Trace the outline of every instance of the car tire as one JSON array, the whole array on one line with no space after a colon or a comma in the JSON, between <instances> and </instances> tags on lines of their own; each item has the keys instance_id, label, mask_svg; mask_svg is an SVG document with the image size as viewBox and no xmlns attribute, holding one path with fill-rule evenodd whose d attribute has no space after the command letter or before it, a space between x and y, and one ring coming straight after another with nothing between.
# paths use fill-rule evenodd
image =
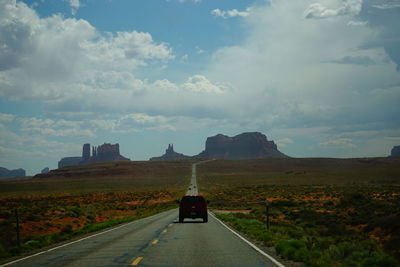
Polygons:
<instances>
[{"instance_id":1,"label":"car tire","mask_svg":"<svg viewBox=\"0 0 400 267\"><path fill-rule=\"evenodd\" d=\"M184 219L184 217L183 216L179 216L179 223L183 223Z\"/></svg>"},{"instance_id":2,"label":"car tire","mask_svg":"<svg viewBox=\"0 0 400 267\"><path fill-rule=\"evenodd\" d=\"M203 218L203 222L206 223L208 222L208 214L206 214Z\"/></svg>"}]
</instances>

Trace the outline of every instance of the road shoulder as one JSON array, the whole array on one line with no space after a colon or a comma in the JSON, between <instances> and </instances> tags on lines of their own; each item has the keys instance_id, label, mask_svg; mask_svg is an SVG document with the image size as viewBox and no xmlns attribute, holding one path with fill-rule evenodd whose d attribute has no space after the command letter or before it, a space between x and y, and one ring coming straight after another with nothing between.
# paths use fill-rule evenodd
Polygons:
<instances>
[{"instance_id":1,"label":"road shoulder","mask_svg":"<svg viewBox=\"0 0 400 267\"><path fill-rule=\"evenodd\" d=\"M238 231L231 226L228 222L222 221L216 217L214 212L211 210L209 210L209 213L218 221L234 233L239 236L253 245L259 250L263 252L269 256L268 259L272 258L274 261L278 262L277 266L292 267L303 267L304 263L287 260L280 257L276 252L274 247L268 247L264 246L261 242L250 237L244 233Z\"/></svg>"}]
</instances>

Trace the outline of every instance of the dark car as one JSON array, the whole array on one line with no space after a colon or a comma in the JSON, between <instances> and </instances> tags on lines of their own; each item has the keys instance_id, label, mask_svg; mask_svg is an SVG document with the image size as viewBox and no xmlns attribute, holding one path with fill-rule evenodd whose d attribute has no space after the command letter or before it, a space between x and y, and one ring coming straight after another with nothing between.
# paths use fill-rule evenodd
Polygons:
<instances>
[{"instance_id":1,"label":"dark car","mask_svg":"<svg viewBox=\"0 0 400 267\"><path fill-rule=\"evenodd\" d=\"M208 222L207 203L207 202L204 197L200 195L192 196L186 195L188 196L183 196L180 202L179 203L179 222L181 223L183 222L185 218L191 218L193 219L198 218L202 218L204 222Z\"/></svg>"}]
</instances>

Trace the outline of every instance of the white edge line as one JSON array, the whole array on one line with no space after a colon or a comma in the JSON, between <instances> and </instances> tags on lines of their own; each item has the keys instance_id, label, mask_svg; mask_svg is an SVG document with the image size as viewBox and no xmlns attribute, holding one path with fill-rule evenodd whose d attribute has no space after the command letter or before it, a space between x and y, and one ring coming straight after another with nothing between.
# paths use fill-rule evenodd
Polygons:
<instances>
[{"instance_id":1,"label":"white edge line","mask_svg":"<svg viewBox=\"0 0 400 267\"><path fill-rule=\"evenodd\" d=\"M105 231L88 236L71 242L43 251L39 252L35 254L24 257L7 263L0 265L0 267L11 265L18 262L37 256L60 248L68 246L72 244L80 242L90 238L104 234L132 224L137 223L142 220L148 219L152 217L154 217L162 213L159 213L154 215L137 220L121 225Z\"/></svg>"},{"instance_id":2,"label":"white edge line","mask_svg":"<svg viewBox=\"0 0 400 267\"><path fill-rule=\"evenodd\" d=\"M280 267L285 267L284 265L279 262L271 256L266 253L260 249L255 245L243 237L224 223L213 214L214 213L209 212L209 214L213 217L226 228L241 239L254 249L264 256L268 258L270 260L275 264Z\"/></svg>"}]
</instances>

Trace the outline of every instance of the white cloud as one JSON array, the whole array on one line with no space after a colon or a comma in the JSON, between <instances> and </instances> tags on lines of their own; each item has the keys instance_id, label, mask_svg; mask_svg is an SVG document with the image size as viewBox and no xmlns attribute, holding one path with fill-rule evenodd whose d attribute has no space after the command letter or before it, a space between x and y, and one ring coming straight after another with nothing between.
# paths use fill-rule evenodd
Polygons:
<instances>
[{"instance_id":1,"label":"white cloud","mask_svg":"<svg viewBox=\"0 0 400 267\"><path fill-rule=\"evenodd\" d=\"M211 11L211 14L217 17L227 18L238 17L246 17L250 15L250 8L248 8L244 11L240 11L236 9L228 10L224 11L219 9L215 9Z\"/></svg>"},{"instance_id":2,"label":"white cloud","mask_svg":"<svg viewBox=\"0 0 400 267\"><path fill-rule=\"evenodd\" d=\"M334 139L325 141L320 143L321 146L330 146L347 147L355 147L355 146L352 142L353 140L349 138L341 138L337 139Z\"/></svg>"},{"instance_id":3,"label":"white cloud","mask_svg":"<svg viewBox=\"0 0 400 267\"><path fill-rule=\"evenodd\" d=\"M52 168L56 167L57 161L62 157L70 155L73 156L76 151L80 151L81 147L81 144L76 144L72 143L49 140L47 136L43 135L39 132L16 132L13 130L7 128L0 124L0 166L6 167L10 169L23 168L26 170L28 175L32 175L39 172L44 166L41 164L48 164L48 166Z\"/></svg>"},{"instance_id":4,"label":"white cloud","mask_svg":"<svg viewBox=\"0 0 400 267\"><path fill-rule=\"evenodd\" d=\"M200 93L207 93L222 94L226 93L229 89L227 85L219 83L215 84L211 83L205 76L199 75L195 75L188 78L187 82L182 85L183 88L191 92Z\"/></svg>"},{"instance_id":5,"label":"white cloud","mask_svg":"<svg viewBox=\"0 0 400 267\"><path fill-rule=\"evenodd\" d=\"M199 47L197 45L196 48L196 53L199 54L203 54L205 51Z\"/></svg>"},{"instance_id":6,"label":"white cloud","mask_svg":"<svg viewBox=\"0 0 400 267\"><path fill-rule=\"evenodd\" d=\"M365 26L369 23L366 21L350 21L349 20L348 25L353 26Z\"/></svg>"},{"instance_id":7,"label":"white cloud","mask_svg":"<svg viewBox=\"0 0 400 267\"><path fill-rule=\"evenodd\" d=\"M338 0L333 0L334 4L339 5L339 7L330 9L326 7L320 3L316 3L312 4L308 7L304 13L305 18L326 18L340 16L348 15L353 16L358 14L361 10L362 5L363 1L361 0L341 0L341 4Z\"/></svg>"},{"instance_id":8,"label":"white cloud","mask_svg":"<svg viewBox=\"0 0 400 267\"><path fill-rule=\"evenodd\" d=\"M201 0L178 0L180 3L189 2L199 3L203 1Z\"/></svg>"},{"instance_id":9,"label":"white cloud","mask_svg":"<svg viewBox=\"0 0 400 267\"><path fill-rule=\"evenodd\" d=\"M151 116L147 114L141 113L132 113L134 114L123 115L118 121L118 127L117 131L124 132L133 132L149 130L164 131L175 131L176 129L171 123L170 119L164 116Z\"/></svg>"},{"instance_id":10,"label":"white cloud","mask_svg":"<svg viewBox=\"0 0 400 267\"><path fill-rule=\"evenodd\" d=\"M348 16L337 16L333 19L325 20L314 20L306 19L301 15L310 5L310 1L297 1L282 0L271 1L270 5L252 8L252 15L244 19L251 31L240 45L220 48L213 56L211 63L204 74L208 79L228 81L236 88L234 98L230 99L231 106L236 108L229 113L238 118L272 118L264 121L264 127L276 127L280 124L284 125L313 127L324 126L328 122L332 125L347 123L362 120L366 123L378 120L386 120L389 105L392 111L396 109L392 99L398 97L398 92L393 90L391 94L371 94L372 91L384 84L398 84L400 79L392 62L387 62L387 56L381 47L363 47L363 45L377 38L376 30L368 27L352 27L347 24L355 19L351 14L357 14L359 2L349 2L345 9L342 1L329 1L337 3L336 9L347 10ZM360 97L366 97L365 101L359 101ZM341 65L332 61L340 60ZM330 64L323 63L329 61L333 62Z\"/></svg>"},{"instance_id":11,"label":"white cloud","mask_svg":"<svg viewBox=\"0 0 400 267\"><path fill-rule=\"evenodd\" d=\"M373 4L372 7L380 9L387 9L400 8L400 1L398 0L379 0L381 1L376 1L378 2L377 4Z\"/></svg>"},{"instance_id":12,"label":"white cloud","mask_svg":"<svg viewBox=\"0 0 400 267\"><path fill-rule=\"evenodd\" d=\"M78 0L69 0L70 5L71 7L71 11L72 15L76 15L77 12L80 7L80 1Z\"/></svg>"},{"instance_id":13,"label":"white cloud","mask_svg":"<svg viewBox=\"0 0 400 267\"><path fill-rule=\"evenodd\" d=\"M400 137L384 137L385 140L394 141L400 142Z\"/></svg>"},{"instance_id":14,"label":"white cloud","mask_svg":"<svg viewBox=\"0 0 400 267\"><path fill-rule=\"evenodd\" d=\"M210 63L200 73L186 73L187 77L176 81L161 77L156 80L147 80L137 77L144 65L158 69L174 59L174 53L169 44L153 39L152 34L135 31L101 35L87 20L66 19L59 15L42 19L24 3L0 0L0 96L13 100L33 100L45 103L50 110L59 113L58 118L66 115L64 124L57 124L55 117L50 120L36 118L22 125L23 135L73 136L84 130L87 137L100 131L121 132L151 130L177 130L199 127L214 127L222 125L227 129L268 129L267 134L279 128L279 136L284 136L299 143L297 137L290 133L298 133L302 138L323 136L323 140L315 138L315 144L346 144L346 139L359 140L348 133L340 135L339 126L365 125L381 122L380 127L394 128L397 121L400 78L387 54L389 50L382 47L379 33L384 26L371 28L372 21L363 16L360 1L320 0L316 5L315 0L293 1L289 0L269 1L269 4L251 7L251 13L240 20L249 30L238 45L222 47L213 53ZM391 133L373 133L378 127L368 127L354 132L364 139L372 137L383 140L384 136L399 136ZM239 16L241 11L230 12L220 10L215 12L226 17ZM330 19L305 19L304 10L309 17ZM283 145L289 140L281 139Z\"/></svg>"},{"instance_id":15,"label":"white cloud","mask_svg":"<svg viewBox=\"0 0 400 267\"><path fill-rule=\"evenodd\" d=\"M181 59L182 62L186 62L187 61L189 56L187 55L189 54L186 54L182 56Z\"/></svg>"},{"instance_id":16,"label":"white cloud","mask_svg":"<svg viewBox=\"0 0 400 267\"><path fill-rule=\"evenodd\" d=\"M78 136L95 137L95 134L91 130L82 128L82 121L75 121L59 120L55 121L50 119L40 119L33 117L29 118L20 118L18 119L21 125L21 131L27 132L40 133L41 135L56 136L66 137L67 136Z\"/></svg>"},{"instance_id":17,"label":"white cloud","mask_svg":"<svg viewBox=\"0 0 400 267\"><path fill-rule=\"evenodd\" d=\"M275 141L279 148L280 147L286 147L288 145L293 143L294 141L290 138L283 138L279 139Z\"/></svg>"},{"instance_id":18,"label":"white cloud","mask_svg":"<svg viewBox=\"0 0 400 267\"><path fill-rule=\"evenodd\" d=\"M2 0L0 6L0 96L15 100L36 100L54 102L60 102L76 94L86 95L96 92L98 88L127 88L137 85L141 82L134 78L132 71L142 66L161 63L163 65L174 57L172 50L166 43L156 43L150 34L136 31L101 34L87 21L80 19L65 19L60 14L45 18L40 18L35 11L21 2L16 3L11 0Z\"/></svg>"},{"instance_id":19,"label":"white cloud","mask_svg":"<svg viewBox=\"0 0 400 267\"><path fill-rule=\"evenodd\" d=\"M30 151L18 149L6 147L0 146L0 155L4 155L5 157L9 157L11 153L12 154L18 155L23 156L21 155L28 156L37 156L42 157L46 156L46 153L42 151L38 150L34 151ZM3 164L2 166L4 166Z\"/></svg>"},{"instance_id":20,"label":"white cloud","mask_svg":"<svg viewBox=\"0 0 400 267\"><path fill-rule=\"evenodd\" d=\"M15 116L16 115L10 114L0 113L0 121L5 122L10 122L14 120Z\"/></svg>"},{"instance_id":21,"label":"white cloud","mask_svg":"<svg viewBox=\"0 0 400 267\"><path fill-rule=\"evenodd\" d=\"M11 42L9 46L20 50L11 52L7 50L2 51L6 58L14 58L14 60L0 61L0 96L13 100L31 100L43 102L51 106L54 111L71 112L106 112L112 110L128 112L165 113L173 114L222 108L220 95L226 95L230 89L228 85L215 79L211 80L203 74L190 75L184 83L177 83L164 79L154 81L142 80L134 76L137 69L143 66L157 64L163 66L170 60L174 59L174 54L168 44L154 41L151 34L137 31L101 35L86 20L66 19L58 15L42 19L31 9L21 2L16 5L9 4L11 10L5 11L6 19L0 18L0 29L10 21L14 21L13 27L20 25L24 30L18 36L18 43L27 46L20 48ZM54 135L72 135L78 132L40 129L36 127L29 130ZM5 40L12 40L12 32L5 31ZM214 94L213 99L208 98L210 94Z\"/></svg>"},{"instance_id":22,"label":"white cloud","mask_svg":"<svg viewBox=\"0 0 400 267\"><path fill-rule=\"evenodd\" d=\"M114 130L117 126L118 121L114 119L104 120L106 119L91 119L90 121L89 119L90 128L96 131L114 131Z\"/></svg>"}]
</instances>

